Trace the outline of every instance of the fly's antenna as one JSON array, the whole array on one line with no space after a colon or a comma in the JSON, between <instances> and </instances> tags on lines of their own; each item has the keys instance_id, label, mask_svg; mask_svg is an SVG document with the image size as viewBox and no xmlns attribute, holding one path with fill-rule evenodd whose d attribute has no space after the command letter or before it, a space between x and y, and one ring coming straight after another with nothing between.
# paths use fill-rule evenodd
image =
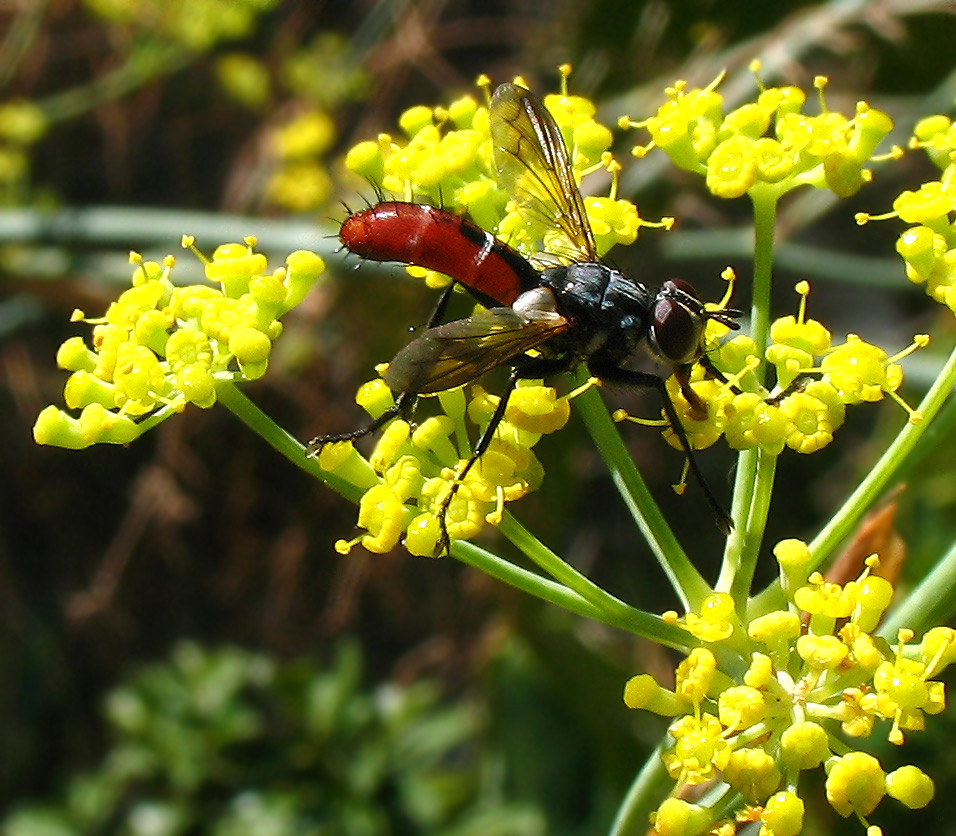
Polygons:
<instances>
[{"instance_id":1,"label":"fly's antenna","mask_svg":"<svg viewBox=\"0 0 956 836\"><path fill-rule=\"evenodd\" d=\"M739 330L741 326L736 320L743 316L744 312L740 310L731 308L726 308L719 310L705 310L704 313L707 319L713 320L733 330Z\"/></svg>"}]
</instances>

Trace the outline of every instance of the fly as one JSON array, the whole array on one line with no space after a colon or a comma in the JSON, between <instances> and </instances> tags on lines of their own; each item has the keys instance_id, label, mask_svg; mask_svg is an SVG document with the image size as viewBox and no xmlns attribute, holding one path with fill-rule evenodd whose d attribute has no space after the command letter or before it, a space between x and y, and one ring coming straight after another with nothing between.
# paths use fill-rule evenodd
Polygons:
<instances>
[{"instance_id":1,"label":"fly","mask_svg":"<svg viewBox=\"0 0 956 836\"><path fill-rule=\"evenodd\" d=\"M493 415L439 510L442 551L450 546L445 516L459 485L490 444L518 381L567 372L584 362L593 376L609 383L654 388L660 393L668 420L722 532L729 533L733 523L704 479L661 376L627 367L626 363L644 341L653 355L671 367L693 411L707 410L689 385L692 366L701 361L712 375L723 377L703 355L704 327L710 318L736 330L739 310L708 311L689 282L669 279L656 291L599 261L593 234L560 129L541 101L525 88L509 82L498 87L490 103L490 129L499 181L528 225L558 231L566 243L560 254L551 257L553 266L540 270L511 247L466 219L432 206L388 200L348 216L339 234L347 249L370 260L402 262L442 272L464 287L488 309L463 319L440 324L452 287L444 293L424 332L396 355L383 377L397 398L393 407L369 425L353 432L316 437L307 445L311 456L329 442L356 439L378 428L396 416L411 417L418 397L463 385L497 367L511 366L510 376Z\"/></svg>"}]
</instances>

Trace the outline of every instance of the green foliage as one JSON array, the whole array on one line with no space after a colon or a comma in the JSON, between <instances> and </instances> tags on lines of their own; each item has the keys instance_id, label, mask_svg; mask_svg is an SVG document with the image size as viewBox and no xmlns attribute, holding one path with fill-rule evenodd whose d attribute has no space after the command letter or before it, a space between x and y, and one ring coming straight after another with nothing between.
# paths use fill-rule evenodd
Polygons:
<instances>
[{"instance_id":1,"label":"green foliage","mask_svg":"<svg viewBox=\"0 0 956 836\"><path fill-rule=\"evenodd\" d=\"M542 834L542 818L534 810L500 803L498 783L484 735L484 718L472 702L443 705L437 683L424 681L407 687L387 683L373 690L362 689L362 661L355 645L342 645L333 663L324 668L311 660L284 663L238 648L208 650L191 642L177 646L170 660L142 670L107 696L106 715L114 741L98 768L72 778L58 799L18 808L0 826L6 836L72 836L78 834L257 836L373 836Z\"/></svg>"}]
</instances>

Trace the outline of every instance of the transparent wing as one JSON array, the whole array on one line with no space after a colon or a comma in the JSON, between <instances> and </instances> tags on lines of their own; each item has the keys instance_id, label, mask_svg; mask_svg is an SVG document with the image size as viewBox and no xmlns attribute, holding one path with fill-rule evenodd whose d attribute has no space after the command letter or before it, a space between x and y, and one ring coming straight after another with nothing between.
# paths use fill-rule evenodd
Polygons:
<instances>
[{"instance_id":1,"label":"transparent wing","mask_svg":"<svg viewBox=\"0 0 956 836\"><path fill-rule=\"evenodd\" d=\"M490 104L490 129L493 142L494 157L500 183L507 191L528 223L549 230L556 229L562 232L568 243L555 253L569 261L597 261L595 244L580 192L575 182L568 152L559 128L541 101L529 91L512 83L499 85Z\"/></svg>"},{"instance_id":2,"label":"transparent wing","mask_svg":"<svg viewBox=\"0 0 956 836\"><path fill-rule=\"evenodd\" d=\"M539 345L567 327L567 321L560 317L539 320L531 319L516 312L511 308L494 308L466 318L429 329L407 346L394 359L383 377L392 391L425 394L438 392L464 384L495 368L506 364L526 351Z\"/></svg>"}]
</instances>

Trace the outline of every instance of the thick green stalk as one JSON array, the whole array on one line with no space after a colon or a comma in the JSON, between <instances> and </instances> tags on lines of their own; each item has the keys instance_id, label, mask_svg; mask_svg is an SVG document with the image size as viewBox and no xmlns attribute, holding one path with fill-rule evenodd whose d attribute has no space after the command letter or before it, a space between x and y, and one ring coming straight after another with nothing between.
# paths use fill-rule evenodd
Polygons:
<instances>
[{"instance_id":1,"label":"thick green stalk","mask_svg":"<svg viewBox=\"0 0 956 836\"><path fill-rule=\"evenodd\" d=\"M619 492L646 540L679 596L686 609L693 610L712 590L697 570L678 541L672 528L668 525L628 452L596 386L575 397L575 405L610 472ZM586 373L582 368L577 377L579 383L586 381Z\"/></svg>"},{"instance_id":2,"label":"thick green stalk","mask_svg":"<svg viewBox=\"0 0 956 836\"><path fill-rule=\"evenodd\" d=\"M341 495L357 504L363 493L362 489L320 468L315 457L306 456L304 445L278 425L241 392L238 386L231 382L219 381L216 385L217 401L228 409L248 427L296 466L325 483Z\"/></svg>"},{"instance_id":3,"label":"thick green stalk","mask_svg":"<svg viewBox=\"0 0 956 836\"><path fill-rule=\"evenodd\" d=\"M661 618L630 606L598 586L559 557L511 516L506 514L498 529L533 562L593 608L591 617L656 642L687 652L697 642L685 631L676 625L664 623ZM453 556L460 557L454 546L452 552Z\"/></svg>"},{"instance_id":4,"label":"thick green stalk","mask_svg":"<svg viewBox=\"0 0 956 836\"><path fill-rule=\"evenodd\" d=\"M758 448L740 452L734 487L732 511L737 527L728 539L716 588L731 593L741 613L748 597L768 515L775 471L776 456ZM764 357L769 336L770 310L776 208L779 195L774 190L757 185L751 192L754 214L754 265L751 307L751 336L755 343L757 357ZM765 364L754 370L759 383L764 385L766 374Z\"/></svg>"},{"instance_id":5,"label":"thick green stalk","mask_svg":"<svg viewBox=\"0 0 956 836\"><path fill-rule=\"evenodd\" d=\"M631 836L648 832L650 815L667 795L674 783L668 774L661 758L666 741L662 741L650 754L629 789L618 811L608 836Z\"/></svg>"},{"instance_id":6,"label":"thick green stalk","mask_svg":"<svg viewBox=\"0 0 956 836\"><path fill-rule=\"evenodd\" d=\"M947 623L956 611L956 542L954 542L947 553L923 579L917 587L908 593L904 599L888 613L885 621L879 629L879 634L891 642L895 642L898 630L904 627L914 630L918 637L930 627Z\"/></svg>"}]
</instances>

